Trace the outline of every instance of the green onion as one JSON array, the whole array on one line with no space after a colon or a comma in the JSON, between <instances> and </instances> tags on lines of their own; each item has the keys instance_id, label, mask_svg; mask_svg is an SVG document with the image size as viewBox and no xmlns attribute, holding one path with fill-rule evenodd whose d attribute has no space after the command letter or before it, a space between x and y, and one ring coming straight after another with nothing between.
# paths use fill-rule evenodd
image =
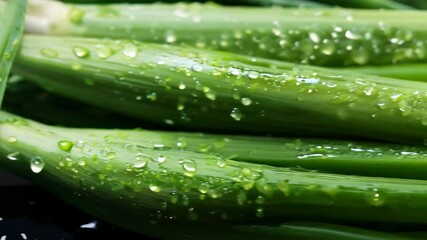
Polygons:
<instances>
[{"instance_id":1,"label":"green onion","mask_svg":"<svg viewBox=\"0 0 427 240\"><path fill-rule=\"evenodd\" d=\"M427 106L426 83L375 77L346 72L303 66L227 53L126 41L40 36L26 36L14 65L14 71L40 84L47 89L56 93L101 107L159 124L197 130L262 134L271 133L284 135L350 137L387 140L406 143L423 144L427 136Z\"/></svg>"},{"instance_id":2,"label":"green onion","mask_svg":"<svg viewBox=\"0 0 427 240\"><path fill-rule=\"evenodd\" d=\"M376 176L427 180L426 172L427 166L426 158L427 154L425 147L408 146L385 143L364 142L351 140L342 140L295 138L281 138L208 134L199 133L147 130L159 128L157 126L143 125L138 120L132 119L119 115L115 115L108 111L69 100L42 90L26 80L8 84L4 105L5 109L25 117L38 120L54 125L83 128L134 128L140 126L144 126L144 129L134 130L121 130L122 134L127 136L125 141L151 148L185 150L214 155L239 161L300 169L316 170L325 172L352 175ZM109 133L104 133L100 138Z\"/></svg>"},{"instance_id":3,"label":"green onion","mask_svg":"<svg viewBox=\"0 0 427 240\"><path fill-rule=\"evenodd\" d=\"M3 1L0 1L0 7L3 11L0 11L0 23L2 27L0 29L0 106L2 101L4 92L5 91L7 78L13 61L17 52L20 40L23 30L24 18L25 14L26 0L15 0L13 1L8 1L6 5Z\"/></svg>"},{"instance_id":4,"label":"green onion","mask_svg":"<svg viewBox=\"0 0 427 240\"><path fill-rule=\"evenodd\" d=\"M242 7L226 7L209 4L120 4L98 5L94 4L76 5L50 1L38 1L31 3L28 14L26 31L32 33L109 38L122 38L175 45L188 45L204 49L215 49L256 56L307 64L327 66L380 65L403 63L426 62L427 58L427 32L424 27L427 23L427 13L422 11L394 11L331 9L297 9Z\"/></svg>"},{"instance_id":5,"label":"green onion","mask_svg":"<svg viewBox=\"0 0 427 240\"><path fill-rule=\"evenodd\" d=\"M72 129L48 126L2 112L0 116L0 153L2 157L1 165L27 178L50 191L61 199L103 219L127 228L152 235L167 234L156 232L162 226L185 225L189 227L207 224L278 224L295 219L307 220L391 223L426 223L427 206L426 181L416 180L340 175L292 170L285 168L277 168L264 165L239 162L210 155L181 150L153 148L127 141L127 136L118 130Z\"/></svg>"}]
</instances>

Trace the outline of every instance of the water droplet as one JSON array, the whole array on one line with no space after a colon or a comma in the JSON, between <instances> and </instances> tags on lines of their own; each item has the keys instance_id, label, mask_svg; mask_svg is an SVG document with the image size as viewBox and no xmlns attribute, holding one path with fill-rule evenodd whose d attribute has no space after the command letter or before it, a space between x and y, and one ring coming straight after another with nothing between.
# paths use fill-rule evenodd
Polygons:
<instances>
[{"instance_id":1,"label":"water droplet","mask_svg":"<svg viewBox=\"0 0 427 240\"><path fill-rule=\"evenodd\" d=\"M184 90L186 87L186 85L182 82L181 81L178 87L180 90Z\"/></svg>"},{"instance_id":2,"label":"water droplet","mask_svg":"<svg viewBox=\"0 0 427 240\"><path fill-rule=\"evenodd\" d=\"M14 136L9 136L7 140L9 143L16 143L17 142L17 138Z\"/></svg>"},{"instance_id":3,"label":"water droplet","mask_svg":"<svg viewBox=\"0 0 427 240\"><path fill-rule=\"evenodd\" d=\"M247 200L247 196L245 192L243 191L242 191L238 193L237 196L237 201L238 205L242 205L246 204Z\"/></svg>"},{"instance_id":4,"label":"water droplet","mask_svg":"<svg viewBox=\"0 0 427 240\"><path fill-rule=\"evenodd\" d=\"M372 189L369 189L367 193L366 194L366 199L369 204L377 207L383 205L385 201L385 195L382 193L376 188Z\"/></svg>"},{"instance_id":5,"label":"water droplet","mask_svg":"<svg viewBox=\"0 0 427 240\"><path fill-rule=\"evenodd\" d=\"M265 213L264 215L264 209L262 207L258 207L256 210L256 214L254 214L258 217L264 217Z\"/></svg>"},{"instance_id":6,"label":"water droplet","mask_svg":"<svg viewBox=\"0 0 427 240\"><path fill-rule=\"evenodd\" d=\"M218 159L216 162L217 166L221 168L225 167L227 162L226 160L221 158L222 159Z\"/></svg>"},{"instance_id":7,"label":"water droplet","mask_svg":"<svg viewBox=\"0 0 427 240\"><path fill-rule=\"evenodd\" d=\"M198 219L198 215L194 208L190 208L188 211L188 219L191 221L196 221Z\"/></svg>"},{"instance_id":8,"label":"water droplet","mask_svg":"<svg viewBox=\"0 0 427 240\"><path fill-rule=\"evenodd\" d=\"M356 64L363 65L367 63L369 59L369 55L368 51L363 48L358 48L360 49L354 49L351 53L351 57L352 59Z\"/></svg>"},{"instance_id":9,"label":"water droplet","mask_svg":"<svg viewBox=\"0 0 427 240\"><path fill-rule=\"evenodd\" d=\"M326 55L328 55L328 56L333 54L335 50L335 45L332 40L325 39L323 42L323 43L320 47L321 52Z\"/></svg>"},{"instance_id":10,"label":"water droplet","mask_svg":"<svg viewBox=\"0 0 427 240\"><path fill-rule=\"evenodd\" d=\"M148 162L152 160L152 158L146 155L142 154L138 154L136 158L136 160L133 165L133 167L139 169L143 168L147 166Z\"/></svg>"},{"instance_id":11,"label":"water droplet","mask_svg":"<svg viewBox=\"0 0 427 240\"><path fill-rule=\"evenodd\" d=\"M277 187L286 197L290 195L290 190L289 183L287 181L283 181L276 184Z\"/></svg>"},{"instance_id":12,"label":"water droplet","mask_svg":"<svg viewBox=\"0 0 427 240\"><path fill-rule=\"evenodd\" d=\"M199 187L198 189L200 193L204 194L208 193L209 189L209 185L206 183L202 183Z\"/></svg>"},{"instance_id":13,"label":"water droplet","mask_svg":"<svg viewBox=\"0 0 427 240\"><path fill-rule=\"evenodd\" d=\"M86 161L83 159L81 159L76 163L80 166L85 166L86 165Z\"/></svg>"},{"instance_id":14,"label":"water droplet","mask_svg":"<svg viewBox=\"0 0 427 240\"><path fill-rule=\"evenodd\" d=\"M216 95L214 91L213 91L208 87L204 87L203 89L203 93L204 92L206 97L211 100L215 100L216 99Z\"/></svg>"},{"instance_id":15,"label":"water droplet","mask_svg":"<svg viewBox=\"0 0 427 240\"><path fill-rule=\"evenodd\" d=\"M310 40L314 42L314 43L318 43L320 42L320 38L318 34L314 32L310 32L309 35Z\"/></svg>"},{"instance_id":16,"label":"water droplet","mask_svg":"<svg viewBox=\"0 0 427 240\"><path fill-rule=\"evenodd\" d=\"M248 77L252 79L257 79L260 75L260 73L255 71L251 71L248 73Z\"/></svg>"},{"instance_id":17,"label":"water droplet","mask_svg":"<svg viewBox=\"0 0 427 240\"><path fill-rule=\"evenodd\" d=\"M241 101L244 106L250 106L252 104L252 100L249 98L242 98Z\"/></svg>"},{"instance_id":18,"label":"water droplet","mask_svg":"<svg viewBox=\"0 0 427 240\"><path fill-rule=\"evenodd\" d=\"M46 57L51 58L56 58L58 55L57 51L53 50L55 49L46 48L42 48L40 51L41 54Z\"/></svg>"},{"instance_id":19,"label":"water droplet","mask_svg":"<svg viewBox=\"0 0 427 240\"><path fill-rule=\"evenodd\" d=\"M168 159L166 157L161 155L162 156L158 156L157 161L159 163L163 163Z\"/></svg>"},{"instance_id":20,"label":"water droplet","mask_svg":"<svg viewBox=\"0 0 427 240\"><path fill-rule=\"evenodd\" d=\"M230 114L231 117L237 121L240 121L242 119L243 115L240 110L241 109L235 108L233 108Z\"/></svg>"},{"instance_id":21,"label":"water droplet","mask_svg":"<svg viewBox=\"0 0 427 240\"><path fill-rule=\"evenodd\" d=\"M7 157L8 159L14 161L18 160L18 157L20 153L18 152L14 152L7 155Z\"/></svg>"},{"instance_id":22,"label":"water droplet","mask_svg":"<svg viewBox=\"0 0 427 240\"><path fill-rule=\"evenodd\" d=\"M179 197L177 193L176 192L172 192L170 193L171 197L170 202L173 204L177 204L179 200Z\"/></svg>"},{"instance_id":23,"label":"water droplet","mask_svg":"<svg viewBox=\"0 0 427 240\"><path fill-rule=\"evenodd\" d=\"M72 48L74 55L80 58L84 58L89 56L90 55L90 51L87 49L83 47L77 46L76 46Z\"/></svg>"},{"instance_id":24,"label":"water droplet","mask_svg":"<svg viewBox=\"0 0 427 240\"><path fill-rule=\"evenodd\" d=\"M127 43L124 48L123 50L123 54L128 57L131 58L135 58L137 55L138 50L137 46L131 43Z\"/></svg>"},{"instance_id":25,"label":"water droplet","mask_svg":"<svg viewBox=\"0 0 427 240\"><path fill-rule=\"evenodd\" d=\"M242 72L243 71L237 68L234 68L230 67L229 72L231 75L237 76L241 76Z\"/></svg>"},{"instance_id":26,"label":"water droplet","mask_svg":"<svg viewBox=\"0 0 427 240\"><path fill-rule=\"evenodd\" d=\"M149 184L149 188L152 192L156 192L157 193L162 191L160 190L162 190L160 186L153 184Z\"/></svg>"},{"instance_id":27,"label":"water droplet","mask_svg":"<svg viewBox=\"0 0 427 240\"><path fill-rule=\"evenodd\" d=\"M168 43L172 43L176 42L177 39L176 35L175 35L171 33L170 33L166 35L166 42Z\"/></svg>"},{"instance_id":28,"label":"water droplet","mask_svg":"<svg viewBox=\"0 0 427 240\"><path fill-rule=\"evenodd\" d=\"M67 152L71 150L72 149L74 145L73 142L72 142L68 140L62 140L57 143L58 148L62 150L63 151Z\"/></svg>"},{"instance_id":29,"label":"water droplet","mask_svg":"<svg viewBox=\"0 0 427 240\"><path fill-rule=\"evenodd\" d=\"M164 122L168 125L174 125L174 121L171 119L165 119Z\"/></svg>"},{"instance_id":30,"label":"water droplet","mask_svg":"<svg viewBox=\"0 0 427 240\"><path fill-rule=\"evenodd\" d=\"M345 36L346 38L354 40L362 38L360 37L362 36L354 32L348 30L348 31L345 32Z\"/></svg>"},{"instance_id":31,"label":"water droplet","mask_svg":"<svg viewBox=\"0 0 427 240\"><path fill-rule=\"evenodd\" d=\"M194 65L193 64L191 68L193 71L200 72L203 70L203 66L199 64L195 64Z\"/></svg>"},{"instance_id":32,"label":"water droplet","mask_svg":"<svg viewBox=\"0 0 427 240\"><path fill-rule=\"evenodd\" d=\"M30 166L31 170L35 173L40 173L43 169L45 165L43 159L40 157L36 157L38 156L34 157L30 160Z\"/></svg>"},{"instance_id":33,"label":"water droplet","mask_svg":"<svg viewBox=\"0 0 427 240\"><path fill-rule=\"evenodd\" d=\"M71 64L71 68L72 70L77 71L81 69L82 67L81 63L79 62L74 62L72 63Z\"/></svg>"},{"instance_id":34,"label":"water droplet","mask_svg":"<svg viewBox=\"0 0 427 240\"><path fill-rule=\"evenodd\" d=\"M75 24L80 24L82 21L84 16L84 12L81 10L74 7L72 7L69 9L68 16L70 21Z\"/></svg>"},{"instance_id":35,"label":"water droplet","mask_svg":"<svg viewBox=\"0 0 427 240\"><path fill-rule=\"evenodd\" d=\"M113 54L113 50L107 46L103 45L97 45L96 48L96 52L98 56L99 57L103 59L107 59L108 58Z\"/></svg>"},{"instance_id":36,"label":"water droplet","mask_svg":"<svg viewBox=\"0 0 427 240\"><path fill-rule=\"evenodd\" d=\"M425 116L420 120L422 120L422 124L425 126L427 126L427 115Z\"/></svg>"},{"instance_id":37,"label":"water droplet","mask_svg":"<svg viewBox=\"0 0 427 240\"><path fill-rule=\"evenodd\" d=\"M192 160L187 159L183 159L179 161L179 162L184 170L185 171L184 174L191 177L195 175L196 169L196 162Z\"/></svg>"},{"instance_id":38,"label":"water droplet","mask_svg":"<svg viewBox=\"0 0 427 240\"><path fill-rule=\"evenodd\" d=\"M154 93L149 93L146 95L146 99L153 101L156 101L157 99L157 94L153 92Z\"/></svg>"}]
</instances>

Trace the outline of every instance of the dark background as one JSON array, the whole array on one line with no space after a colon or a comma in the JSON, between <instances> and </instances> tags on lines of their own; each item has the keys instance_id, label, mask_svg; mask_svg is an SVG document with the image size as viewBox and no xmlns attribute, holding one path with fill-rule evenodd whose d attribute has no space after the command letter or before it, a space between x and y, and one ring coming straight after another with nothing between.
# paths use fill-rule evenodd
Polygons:
<instances>
[{"instance_id":1,"label":"dark background","mask_svg":"<svg viewBox=\"0 0 427 240\"><path fill-rule=\"evenodd\" d=\"M45 191L18 177L4 171L0 170L0 240L7 240L67 240L121 239L136 240L141 240L152 239L136 233L120 228L89 215L69 205L64 203Z\"/></svg>"}]
</instances>

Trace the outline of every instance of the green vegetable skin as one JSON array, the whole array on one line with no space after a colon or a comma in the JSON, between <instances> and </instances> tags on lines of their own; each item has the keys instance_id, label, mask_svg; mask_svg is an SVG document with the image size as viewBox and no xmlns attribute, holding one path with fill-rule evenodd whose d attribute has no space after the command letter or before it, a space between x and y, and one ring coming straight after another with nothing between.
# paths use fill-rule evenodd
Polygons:
<instances>
[{"instance_id":1,"label":"green vegetable skin","mask_svg":"<svg viewBox=\"0 0 427 240\"><path fill-rule=\"evenodd\" d=\"M206 131L231 131L243 133L269 133L304 136L330 136L370 138L408 143L423 144L427 136L427 97L425 93L427 83L390 79L290 64L282 62L263 59L258 59L236 54L132 42L94 39L39 36L26 36L14 65L14 71L27 77L56 93L152 122Z\"/></svg>"},{"instance_id":2,"label":"green vegetable skin","mask_svg":"<svg viewBox=\"0 0 427 240\"><path fill-rule=\"evenodd\" d=\"M269 6L276 5L274 6L295 7L327 7L328 5L315 2L316 1L302 0L296 0L298 1L292 0L218 0L212 1L202 0L196 1L186 0L188 1L182 0L165 0L161 1L155 0L127 0L126 3L148 3L161 2L166 3L189 2L213 2L228 5L236 5L240 6L244 5L263 6ZM61 0L62 2L73 3L83 3L87 4L94 3L123 3L123 1L115 0Z\"/></svg>"},{"instance_id":3,"label":"green vegetable skin","mask_svg":"<svg viewBox=\"0 0 427 240\"><path fill-rule=\"evenodd\" d=\"M32 2L28 16L27 32L57 35L68 35L92 37L130 38L142 41L193 46L201 48L222 50L256 56L314 65L333 66L383 65L401 63L427 62L427 33L424 28L427 23L427 13L422 11L390 11L335 9L298 9L242 7L223 7L210 4L143 4L77 5L48 1Z\"/></svg>"},{"instance_id":4,"label":"green vegetable skin","mask_svg":"<svg viewBox=\"0 0 427 240\"><path fill-rule=\"evenodd\" d=\"M280 224L284 221L295 220L347 221L412 223L426 223L427 206L426 181L402 179L365 177L296 171L285 168L277 168L264 165L239 162L204 154L181 150L153 148L127 141L127 134L117 130L73 129L46 126L2 112L0 116L0 154L3 159L0 164L53 192L56 196L97 216L129 229L158 236L165 233L165 228L179 228L183 226L195 229L204 224L218 224L218 227L242 224Z\"/></svg>"},{"instance_id":5,"label":"green vegetable skin","mask_svg":"<svg viewBox=\"0 0 427 240\"><path fill-rule=\"evenodd\" d=\"M7 3L0 1L0 23L2 27L0 29L0 106L2 101L4 92L6 87L6 83L12 63L15 57L23 30L26 2L26 0L14 0Z\"/></svg>"},{"instance_id":6,"label":"green vegetable skin","mask_svg":"<svg viewBox=\"0 0 427 240\"><path fill-rule=\"evenodd\" d=\"M247 136L223 135L168 131L141 130L122 130L123 134L127 135L126 141L152 148L156 147L165 149L188 150L201 153L210 154L239 161L258 163L282 167L291 167L299 169L314 169L326 172L353 175L378 176L400 178L427 179L425 172L427 168L425 161L426 155L424 147L407 146L379 143L360 142L345 140L278 138ZM50 125L84 128L133 128L141 126L141 122L121 115L114 115L110 112L70 100L42 90L35 85L27 81L13 82L9 81L4 103L5 109L27 118L39 120ZM144 124L144 128L158 129L158 127ZM102 123L98 120L102 118Z\"/></svg>"}]
</instances>

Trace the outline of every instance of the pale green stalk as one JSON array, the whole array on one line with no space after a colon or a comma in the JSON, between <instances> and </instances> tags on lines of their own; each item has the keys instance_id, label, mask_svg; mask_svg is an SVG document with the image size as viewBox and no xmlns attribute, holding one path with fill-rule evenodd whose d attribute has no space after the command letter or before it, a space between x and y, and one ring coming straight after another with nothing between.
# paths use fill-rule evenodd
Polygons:
<instances>
[{"instance_id":1,"label":"pale green stalk","mask_svg":"<svg viewBox=\"0 0 427 240\"><path fill-rule=\"evenodd\" d=\"M424 27L427 23L427 11L403 11L332 9L297 9L253 7L227 7L209 4L115 4L105 5L87 4L75 5L43 0L32 2L27 19L26 31L30 33L108 38L129 39L175 45L191 46L203 49L213 49L245 54L257 57L262 57L314 65L330 66L379 65L403 63L427 62L427 32Z\"/></svg>"},{"instance_id":2,"label":"pale green stalk","mask_svg":"<svg viewBox=\"0 0 427 240\"><path fill-rule=\"evenodd\" d=\"M17 52L19 43L22 35L24 23L25 10L26 6L26 0L11 0L6 3L4 1L0 1L0 25L1 23L0 32L0 106L2 101L4 92L6 87L6 83L11 66Z\"/></svg>"}]
</instances>

